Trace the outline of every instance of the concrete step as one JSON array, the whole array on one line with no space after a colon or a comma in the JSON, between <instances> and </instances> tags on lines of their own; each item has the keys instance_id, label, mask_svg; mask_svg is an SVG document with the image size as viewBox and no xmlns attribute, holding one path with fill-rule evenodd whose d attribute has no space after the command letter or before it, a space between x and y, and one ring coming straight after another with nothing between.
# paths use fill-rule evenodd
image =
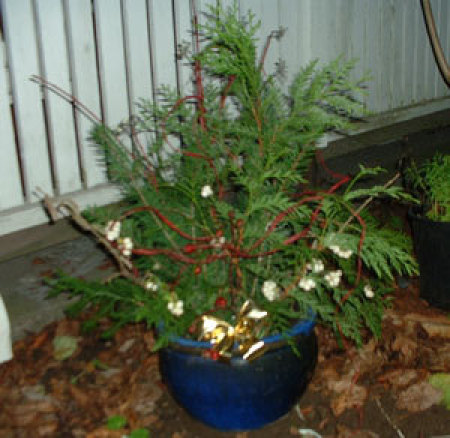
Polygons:
<instances>
[{"instance_id":1,"label":"concrete step","mask_svg":"<svg viewBox=\"0 0 450 438\"><path fill-rule=\"evenodd\" d=\"M90 236L79 236L74 240L70 240L5 260L0 265L0 291L10 319L12 338L14 342L30 333L39 332L44 326L53 321L61 319L64 315L63 309L69 304L69 297L64 295L54 298L48 299L49 286L44 282L44 278L59 269L74 276L81 276L87 279L99 279L104 278L112 272L112 267L105 269L108 265L109 258Z\"/></svg>"}]
</instances>

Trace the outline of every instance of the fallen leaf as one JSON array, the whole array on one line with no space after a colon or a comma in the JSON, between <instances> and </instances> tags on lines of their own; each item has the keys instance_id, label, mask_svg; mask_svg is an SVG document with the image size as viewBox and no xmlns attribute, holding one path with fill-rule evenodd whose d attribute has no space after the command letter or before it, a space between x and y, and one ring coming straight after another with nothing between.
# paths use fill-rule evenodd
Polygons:
<instances>
[{"instance_id":1,"label":"fallen leaf","mask_svg":"<svg viewBox=\"0 0 450 438\"><path fill-rule=\"evenodd\" d=\"M41 264L45 264L46 262L45 260L39 257L35 257L34 259L33 257L32 264L37 265Z\"/></svg>"},{"instance_id":2,"label":"fallen leaf","mask_svg":"<svg viewBox=\"0 0 450 438\"><path fill-rule=\"evenodd\" d=\"M89 407L91 400L89 394L86 393L74 385L69 385L69 390L76 402L80 407Z\"/></svg>"},{"instance_id":3,"label":"fallen leaf","mask_svg":"<svg viewBox=\"0 0 450 438\"><path fill-rule=\"evenodd\" d=\"M446 372L450 371L450 343L439 346L430 356L430 366L434 372Z\"/></svg>"},{"instance_id":4,"label":"fallen leaf","mask_svg":"<svg viewBox=\"0 0 450 438\"><path fill-rule=\"evenodd\" d=\"M41 347L44 344L48 337L48 332L46 331L44 331L38 335L33 341L29 347L28 346L30 352Z\"/></svg>"},{"instance_id":5,"label":"fallen leaf","mask_svg":"<svg viewBox=\"0 0 450 438\"><path fill-rule=\"evenodd\" d=\"M397 368L399 369L392 370L385 373L378 378L378 381L382 383L386 383L391 386L395 389L404 388L412 383L416 381L421 377L423 377L424 373L414 369L407 369Z\"/></svg>"},{"instance_id":6,"label":"fallen leaf","mask_svg":"<svg viewBox=\"0 0 450 438\"><path fill-rule=\"evenodd\" d=\"M53 340L53 356L56 360L61 361L67 359L73 355L77 348L78 342L76 338L72 336L68 336L62 335L64 336L56 336Z\"/></svg>"},{"instance_id":7,"label":"fallen leaf","mask_svg":"<svg viewBox=\"0 0 450 438\"><path fill-rule=\"evenodd\" d=\"M297 430L297 434L305 438L322 438L322 437L319 433L312 429L309 429L301 428Z\"/></svg>"},{"instance_id":8,"label":"fallen leaf","mask_svg":"<svg viewBox=\"0 0 450 438\"><path fill-rule=\"evenodd\" d=\"M80 321L72 319L68 319L67 318L60 320L57 325L55 332L55 336L79 336L80 332L80 325L81 327Z\"/></svg>"},{"instance_id":9,"label":"fallen leaf","mask_svg":"<svg viewBox=\"0 0 450 438\"><path fill-rule=\"evenodd\" d=\"M136 340L135 338L132 338L127 340L120 346L118 351L121 353L124 353L128 351L134 344Z\"/></svg>"},{"instance_id":10,"label":"fallen leaf","mask_svg":"<svg viewBox=\"0 0 450 438\"><path fill-rule=\"evenodd\" d=\"M405 315L401 315L390 313L390 316L397 322L401 321L405 322L411 326L417 323L421 325L430 337L442 337L450 340L450 319L443 315L424 315L417 313L409 313Z\"/></svg>"},{"instance_id":11,"label":"fallen leaf","mask_svg":"<svg viewBox=\"0 0 450 438\"><path fill-rule=\"evenodd\" d=\"M363 385L352 384L348 389L343 391L337 396L332 399L331 404L331 408L335 416L341 415L345 410L353 408L362 407L367 399L368 393L367 389Z\"/></svg>"},{"instance_id":12,"label":"fallen leaf","mask_svg":"<svg viewBox=\"0 0 450 438\"><path fill-rule=\"evenodd\" d=\"M434 388L431 384L426 381L423 381L411 386L399 394L399 397L396 403L396 408L407 410L410 412L421 412L440 402L443 398L443 393L441 390Z\"/></svg>"},{"instance_id":13,"label":"fallen leaf","mask_svg":"<svg viewBox=\"0 0 450 438\"><path fill-rule=\"evenodd\" d=\"M430 384L435 388L440 389L443 393L443 397L442 402L445 404L446 408L450 410L450 374L444 373L439 373L432 375L429 379Z\"/></svg>"},{"instance_id":14,"label":"fallen leaf","mask_svg":"<svg viewBox=\"0 0 450 438\"><path fill-rule=\"evenodd\" d=\"M53 277L55 273L53 269L47 269L49 270L41 271L39 274L39 276L43 278L48 277L46 278L51 278Z\"/></svg>"},{"instance_id":15,"label":"fallen leaf","mask_svg":"<svg viewBox=\"0 0 450 438\"><path fill-rule=\"evenodd\" d=\"M403 356L403 360L407 363L411 362L416 356L417 348L418 347L417 342L410 337L400 333L396 335L391 347L393 351L397 351Z\"/></svg>"},{"instance_id":16,"label":"fallen leaf","mask_svg":"<svg viewBox=\"0 0 450 438\"><path fill-rule=\"evenodd\" d=\"M37 426L36 431L38 436L44 437L55 436L56 432L58 428L58 422L56 419L52 421L47 421L46 423L40 424Z\"/></svg>"},{"instance_id":17,"label":"fallen leaf","mask_svg":"<svg viewBox=\"0 0 450 438\"><path fill-rule=\"evenodd\" d=\"M119 431L112 431L105 427L101 427L101 428L96 429L86 435L86 438L121 438L125 435L123 431L117 430Z\"/></svg>"},{"instance_id":18,"label":"fallen leaf","mask_svg":"<svg viewBox=\"0 0 450 438\"><path fill-rule=\"evenodd\" d=\"M336 438L380 438L380 437L377 433L367 430L363 430L359 429L355 430L342 425L338 425L337 428L338 434Z\"/></svg>"}]
</instances>

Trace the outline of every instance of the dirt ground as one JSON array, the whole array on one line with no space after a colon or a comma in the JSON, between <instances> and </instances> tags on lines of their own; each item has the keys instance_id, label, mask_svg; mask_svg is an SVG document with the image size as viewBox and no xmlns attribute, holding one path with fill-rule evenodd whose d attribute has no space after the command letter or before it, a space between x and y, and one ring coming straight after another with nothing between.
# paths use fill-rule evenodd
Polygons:
<instances>
[{"instance_id":1,"label":"dirt ground","mask_svg":"<svg viewBox=\"0 0 450 438\"><path fill-rule=\"evenodd\" d=\"M259 430L246 432L218 432L190 418L174 401L160 379L157 354L149 353L154 341L153 336L140 325L128 326L119 331L113 339L105 341L100 336L100 329L86 336L81 331L82 320L65 319L47 326L40 333L31 335L14 344L14 359L0 366L0 438L13 437L143 437L174 438L215 437L258 438L299 436L310 437L426 438L450 435L450 411L442 404L443 390L429 384L429 377L435 373L450 373L450 318L443 312L429 307L417 297L417 281L411 281L407 288L398 289L394 306L385 317L382 337L378 342L371 338L359 351L351 346L340 350L329 330L316 328L319 344L319 361L308 389L288 415ZM115 415L126 425L108 424ZM57 342L62 339L70 341L62 346Z\"/></svg>"}]
</instances>

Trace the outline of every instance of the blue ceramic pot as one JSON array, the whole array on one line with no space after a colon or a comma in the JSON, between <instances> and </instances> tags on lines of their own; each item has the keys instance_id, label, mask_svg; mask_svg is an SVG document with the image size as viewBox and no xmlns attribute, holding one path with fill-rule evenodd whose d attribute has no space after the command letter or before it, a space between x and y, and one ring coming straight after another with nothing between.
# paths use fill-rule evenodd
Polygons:
<instances>
[{"instance_id":1,"label":"blue ceramic pot","mask_svg":"<svg viewBox=\"0 0 450 438\"><path fill-rule=\"evenodd\" d=\"M207 358L200 354L212 346L207 342L198 342L180 338L175 339L171 346L160 351L161 373L164 381L171 391L174 397L191 415L204 423L217 429L239 431L259 428L279 418L289 412L305 389L314 368L317 357L317 340L313 331L314 320L307 320L295 325L287 335L293 337L300 354L296 355L286 341L286 336L276 335L263 339L269 348L262 356L250 362L234 356L228 364Z\"/></svg>"}]
</instances>

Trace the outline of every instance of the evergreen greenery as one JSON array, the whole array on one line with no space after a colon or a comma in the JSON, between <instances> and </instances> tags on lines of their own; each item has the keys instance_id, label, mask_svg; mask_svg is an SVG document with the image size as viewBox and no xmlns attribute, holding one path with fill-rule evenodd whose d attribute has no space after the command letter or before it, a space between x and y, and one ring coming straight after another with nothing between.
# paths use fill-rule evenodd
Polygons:
<instances>
[{"instance_id":1,"label":"evergreen greenery","mask_svg":"<svg viewBox=\"0 0 450 438\"><path fill-rule=\"evenodd\" d=\"M436 154L419 167L414 161L409 168L407 168L405 174L407 183L414 193L421 201L425 209L424 213L430 219L435 221L450 222L450 155Z\"/></svg>"},{"instance_id":2,"label":"evergreen greenery","mask_svg":"<svg viewBox=\"0 0 450 438\"><path fill-rule=\"evenodd\" d=\"M211 7L206 15L206 22L194 35L204 43L202 50L192 56L195 87L187 96L179 96L175 90L162 88L157 102L141 101L139 117L129 127L114 129L98 124L91 137L105 155L111 180L121 185L125 198L121 214L109 218L104 208L90 211L89 218L104 227L110 219L122 224L121 235L133 239L131 261L133 274L104 283L88 282L62 275L55 286L55 293L68 290L81 298L71 308L75 313L89 305L97 310L97 318L109 315L116 323L112 330L130 322L145 321L150 326L164 326L158 346L164 345L171 335L189 336L193 324L201 315L209 312L230 322L247 299L268 312L264 333L281 332L312 309L320 322L332 326L337 334L361 343L361 331L366 327L379 336L383 308L395 274L413 274L416 270L408 239L397 231L382 228L367 210L365 200L384 196L402 200L408 196L396 186L378 186L367 189L356 188L348 177L338 176L335 186L322 190L305 189L311 164L315 158L317 140L327 131L349 129L352 120L361 116L365 111L358 98L363 91L363 80L350 80L353 63L338 59L324 66L314 61L296 75L286 95L277 75L266 74L264 66L265 51L257 53L255 36L259 26L251 12L243 19L235 6L226 10ZM362 168L353 182L382 170ZM267 38L265 49L284 32L278 30ZM182 300L182 313L175 315L172 308ZM127 132L132 134L132 146L121 140ZM113 244L120 249L120 239Z\"/></svg>"}]
</instances>

